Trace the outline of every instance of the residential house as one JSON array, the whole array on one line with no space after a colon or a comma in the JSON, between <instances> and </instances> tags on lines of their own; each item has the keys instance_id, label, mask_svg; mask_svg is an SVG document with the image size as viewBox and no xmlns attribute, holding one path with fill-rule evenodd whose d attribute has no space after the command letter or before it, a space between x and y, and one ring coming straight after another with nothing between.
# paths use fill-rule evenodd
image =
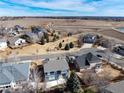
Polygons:
<instances>
[{"instance_id":1,"label":"residential house","mask_svg":"<svg viewBox=\"0 0 124 93\"><path fill-rule=\"evenodd\" d=\"M25 32L23 31L24 29L24 27L22 27L19 25L15 25L14 28L15 31L19 33Z\"/></svg>"},{"instance_id":2,"label":"residential house","mask_svg":"<svg viewBox=\"0 0 124 93\"><path fill-rule=\"evenodd\" d=\"M57 80L61 77L64 77L62 78L67 79L69 70L69 67L67 62L65 58L60 58L62 57L58 58L60 57L56 58L52 58L45 61L44 60L44 65L43 65L45 77L45 81L52 81Z\"/></svg>"},{"instance_id":3,"label":"residential house","mask_svg":"<svg viewBox=\"0 0 124 93\"><path fill-rule=\"evenodd\" d=\"M35 43L39 42L40 39L39 38L35 33L30 32L26 32L25 34L20 37L24 39L28 42L31 43Z\"/></svg>"},{"instance_id":4,"label":"residential house","mask_svg":"<svg viewBox=\"0 0 124 93\"><path fill-rule=\"evenodd\" d=\"M38 26L39 27L32 27L32 33L36 34L38 37L39 38L41 38L45 35L43 34L48 32L45 30L45 29Z\"/></svg>"},{"instance_id":5,"label":"residential house","mask_svg":"<svg viewBox=\"0 0 124 93\"><path fill-rule=\"evenodd\" d=\"M25 34L20 37L24 39L28 42L31 43L39 43L44 36L45 38L45 33L48 32L44 29L39 27L32 27L32 31L30 32L25 32Z\"/></svg>"},{"instance_id":6,"label":"residential house","mask_svg":"<svg viewBox=\"0 0 124 93\"><path fill-rule=\"evenodd\" d=\"M13 27L9 27L11 28L5 28L3 31L4 35L10 36L11 37L15 36L19 34Z\"/></svg>"},{"instance_id":7,"label":"residential house","mask_svg":"<svg viewBox=\"0 0 124 93\"><path fill-rule=\"evenodd\" d=\"M104 47L105 48L111 48L111 42L110 41L106 39L102 39L101 41L100 39L100 46Z\"/></svg>"},{"instance_id":8,"label":"residential house","mask_svg":"<svg viewBox=\"0 0 124 93\"><path fill-rule=\"evenodd\" d=\"M96 64L100 64L101 62L100 58L94 55L90 52L88 53L83 54L79 55L76 55L69 58L71 61L72 62L74 63L74 66L77 71L80 71L82 69L94 67Z\"/></svg>"},{"instance_id":9,"label":"residential house","mask_svg":"<svg viewBox=\"0 0 124 93\"><path fill-rule=\"evenodd\" d=\"M5 28L3 27L1 27L0 30L0 35L3 36L6 34Z\"/></svg>"},{"instance_id":10,"label":"residential house","mask_svg":"<svg viewBox=\"0 0 124 93\"><path fill-rule=\"evenodd\" d=\"M4 39L0 39L0 51L4 51L7 47L7 41Z\"/></svg>"},{"instance_id":11,"label":"residential house","mask_svg":"<svg viewBox=\"0 0 124 93\"><path fill-rule=\"evenodd\" d=\"M43 64L45 79L44 78L45 82L45 88L51 88L51 87L66 83L66 81L68 77L69 71L69 67L67 62L65 58L63 58L59 57L61 58L57 57L59 58L54 58L48 59L44 61L44 66Z\"/></svg>"},{"instance_id":12,"label":"residential house","mask_svg":"<svg viewBox=\"0 0 124 93\"><path fill-rule=\"evenodd\" d=\"M21 47L26 45L26 40L18 37L14 37L9 39L8 39L7 43L10 48L16 48Z\"/></svg>"},{"instance_id":13,"label":"residential house","mask_svg":"<svg viewBox=\"0 0 124 93\"><path fill-rule=\"evenodd\" d=\"M119 82L113 83L112 83L104 87L101 91L101 93L124 93L124 80Z\"/></svg>"},{"instance_id":14,"label":"residential house","mask_svg":"<svg viewBox=\"0 0 124 93\"><path fill-rule=\"evenodd\" d=\"M29 70L30 72L29 67L29 63L22 63L18 64L4 63L0 63L0 88L17 87L15 86L18 85L26 81L28 81L29 77Z\"/></svg>"},{"instance_id":15,"label":"residential house","mask_svg":"<svg viewBox=\"0 0 124 93\"><path fill-rule=\"evenodd\" d=\"M85 43L95 43L99 37L98 35L91 34L87 34L83 36L83 38L82 42Z\"/></svg>"},{"instance_id":16,"label":"residential house","mask_svg":"<svg viewBox=\"0 0 124 93\"><path fill-rule=\"evenodd\" d=\"M38 26L37 27L33 27L31 28L33 33L45 32L46 33L48 31L43 28Z\"/></svg>"},{"instance_id":17,"label":"residential house","mask_svg":"<svg viewBox=\"0 0 124 93\"><path fill-rule=\"evenodd\" d=\"M120 55L124 56L124 46L122 45L118 46L116 46L113 50L114 52Z\"/></svg>"}]
</instances>

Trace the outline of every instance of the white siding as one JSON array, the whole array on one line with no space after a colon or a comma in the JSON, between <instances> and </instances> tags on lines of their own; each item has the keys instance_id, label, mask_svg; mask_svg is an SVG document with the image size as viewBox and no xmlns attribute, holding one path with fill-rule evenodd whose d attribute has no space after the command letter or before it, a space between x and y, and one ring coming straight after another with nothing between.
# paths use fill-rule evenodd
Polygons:
<instances>
[{"instance_id":1,"label":"white siding","mask_svg":"<svg viewBox=\"0 0 124 93\"><path fill-rule=\"evenodd\" d=\"M0 42L0 50L4 51L7 47L7 43L5 42Z\"/></svg>"},{"instance_id":2,"label":"white siding","mask_svg":"<svg viewBox=\"0 0 124 93\"><path fill-rule=\"evenodd\" d=\"M27 42L23 39L19 38L15 43L16 46L26 43Z\"/></svg>"}]
</instances>

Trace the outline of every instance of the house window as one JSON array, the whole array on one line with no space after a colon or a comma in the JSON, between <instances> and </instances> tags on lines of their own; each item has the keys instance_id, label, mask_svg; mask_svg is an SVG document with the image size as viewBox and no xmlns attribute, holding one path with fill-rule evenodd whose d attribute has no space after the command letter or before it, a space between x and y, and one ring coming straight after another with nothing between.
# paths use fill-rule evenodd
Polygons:
<instances>
[{"instance_id":1,"label":"house window","mask_svg":"<svg viewBox=\"0 0 124 93\"><path fill-rule=\"evenodd\" d=\"M46 77L46 81L50 81L55 80L55 76L53 75L48 76Z\"/></svg>"},{"instance_id":2,"label":"house window","mask_svg":"<svg viewBox=\"0 0 124 93\"><path fill-rule=\"evenodd\" d=\"M65 71L62 71L62 74L67 73L67 70L63 70Z\"/></svg>"},{"instance_id":3,"label":"house window","mask_svg":"<svg viewBox=\"0 0 124 93\"><path fill-rule=\"evenodd\" d=\"M61 71L57 71L57 74L61 74Z\"/></svg>"},{"instance_id":4,"label":"house window","mask_svg":"<svg viewBox=\"0 0 124 93\"><path fill-rule=\"evenodd\" d=\"M55 76L53 75L49 77L49 81L54 80L55 80Z\"/></svg>"},{"instance_id":5,"label":"house window","mask_svg":"<svg viewBox=\"0 0 124 93\"><path fill-rule=\"evenodd\" d=\"M21 40L20 43L23 43Z\"/></svg>"},{"instance_id":6,"label":"house window","mask_svg":"<svg viewBox=\"0 0 124 93\"><path fill-rule=\"evenodd\" d=\"M17 45L22 45L20 43Z\"/></svg>"},{"instance_id":7,"label":"house window","mask_svg":"<svg viewBox=\"0 0 124 93\"><path fill-rule=\"evenodd\" d=\"M62 74L63 78L67 78L67 74L65 73Z\"/></svg>"},{"instance_id":8,"label":"house window","mask_svg":"<svg viewBox=\"0 0 124 93\"><path fill-rule=\"evenodd\" d=\"M46 71L45 75L49 74L47 73Z\"/></svg>"},{"instance_id":9,"label":"house window","mask_svg":"<svg viewBox=\"0 0 124 93\"><path fill-rule=\"evenodd\" d=\"M51 73L50 71L50 75L53 75L56 74L52 71Z\"/></svg>"},{"instance_id":10,"label":"house window","mask_svg":"<svg viewBox=\"0 0 124 93\"><path fill-rule=\"evenodd\" d=\"M12 87L10 86L6 86L6 88Z\"/></svg>"},{"instance_id":11,"label":"house window","mask_svg":"<svg viewBox=\"0 0 124 93\"><path fill-rule=\"evenodd\" d=\"M45 80L48 81L49 81L49 77L45 77Z\"/></svg>"}]
</instances>

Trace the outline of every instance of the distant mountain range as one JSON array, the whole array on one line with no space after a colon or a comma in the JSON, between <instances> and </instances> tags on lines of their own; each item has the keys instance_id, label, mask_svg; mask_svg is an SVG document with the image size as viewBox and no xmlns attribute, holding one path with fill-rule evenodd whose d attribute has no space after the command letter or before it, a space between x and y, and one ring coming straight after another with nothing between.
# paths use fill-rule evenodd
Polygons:
<instances>
[{"instance_id":1,"label":"distant mountain range","mask_svg":"<svg viewBox=\"0 0 124 93\"><path fill-rule=\"evenodd\" d=\"M113 21L124 21L124 17L114 17L100 16L24 16L14 17L10 16L12 17L6 16L2 16L4 17L0 17L0 20L4 21L7 20L13 20L17 19L30 18L42 18L55 19L74 19L87 20L100 20Z\"/></svg>"}]
</instances>

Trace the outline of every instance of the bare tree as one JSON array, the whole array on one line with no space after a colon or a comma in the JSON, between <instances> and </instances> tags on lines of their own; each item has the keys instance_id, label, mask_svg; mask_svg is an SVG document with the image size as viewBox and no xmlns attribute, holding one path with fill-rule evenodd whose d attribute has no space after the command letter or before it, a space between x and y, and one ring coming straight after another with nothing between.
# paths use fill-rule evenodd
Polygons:
<instances>
[{"instance_id":1,"label":"bare tree","mask_svg":"<svg viewBox=\"0 0 124 93\"><path fill-rule=\"evenodd\" d=\"M102 78L97 75L93 70L89 70L88 72L88 70L84 72L83 73L81 80L85 83L83 84L90 85L97 85L95 86L100 87L105 85L109 82L104 78Z\"/></svg>"}]
</instances>

